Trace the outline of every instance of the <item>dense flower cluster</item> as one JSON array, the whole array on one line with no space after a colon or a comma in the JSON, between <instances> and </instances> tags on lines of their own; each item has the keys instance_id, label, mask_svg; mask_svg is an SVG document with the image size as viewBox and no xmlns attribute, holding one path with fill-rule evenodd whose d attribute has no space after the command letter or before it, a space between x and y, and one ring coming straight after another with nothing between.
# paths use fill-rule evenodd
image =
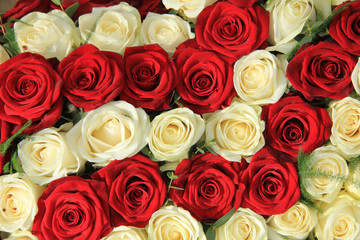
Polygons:
<instances>
[{"instance_id":1,"label":"dense flower cluster","mask_svg":"<svg viewBox=\"0 0 360 240\"><path fill-rule=\"evenodd\" d=\"M276 0L269 1L257 0L140 0L20 0L1 16L0 67L0 238L11 239L184 239L188 240L267 239L360 239L360 51L360 1Z\"/></svg>"}]
</instances>

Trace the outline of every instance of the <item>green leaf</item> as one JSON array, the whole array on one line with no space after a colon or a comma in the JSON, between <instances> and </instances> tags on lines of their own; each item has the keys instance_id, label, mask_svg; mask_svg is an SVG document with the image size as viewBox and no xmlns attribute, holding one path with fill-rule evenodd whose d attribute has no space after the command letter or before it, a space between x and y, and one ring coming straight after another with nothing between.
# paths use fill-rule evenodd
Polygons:
<instances>
[{"instance_id":1,"label":"green leaf","mask_svg":"<svg viewBox=\"0 0 360 240\"><path fill-rule=\"evenodd\" d=\"M4 44L4 47L8 49L11 55L14 56L20 53L20 49L18 43L17 44L15 33L13 28L5 27L6 32L4 36L4 42L5 40L6 44Z\"/></svg>"},{"instance_id":2,"label":"green leaf","mask_svg":"<svg viewBox=\"0 0 360 240\"><path fill-rule=\"evenodd\" d=\"M65 13L71 18L72 18L78 9L79 7L79 2L77 2L73 4L66 9Z\"/></svg>"},{"instance_id":3,"label":"green leaf","mask_svg":"<svg viewBox=\"0 0 360 240\"><path fill-rule=\"evenodd\" d=\"M300 41L300 45L304 45L303 44L311 42L313 40L312 36L306 36Z\"/></svg>"},{"instance_id":4,"label":"green leaf","mask_svg":"<svg viewBox=\"0 0 360 240\"><path fill-rule=\"evenodd\" d=\"M179 176L174 175L174 172L172 171L168 172L167 171L167 175L169 179L174 180L178 178Z\"/></svg>"},{"instance_id":5,"label":"green leaf","mask_svg":"<svg viewBox=\"0 0 360 240\"><path fill-rule=\"evenodd\" d=\"M53 3L59 6L61 6L62 2L62 0L51 0Z\"/></svg>"},{"instance_id":6,"label":"green leaf","mask_svg":"<svg viewBox=\"0 0 360 240\"><path fill-rule=\"evenodd\" d=\"M206 232L206 239L209 240L215 240L216 236L216 231L215 227L212 226L208 228Z\"/></svg>"},{"instance_id":7,"label":"green leaf","mask_svg":"<svg viewBox=\"0 0 360 240\"><path fill-rule=\"evenodd\" d=\"M176 186L171 186L169 187L175 189L180 190L184 190L184 188L174 187Z\"/></svg>"},{"instance_id":8,"label":"green leaf","mask_svg":"<svg viewBox=\"0 0 360 240\"><path fill-rule=\"evenodd\" d=\"M80 108L78 112L74 112L72 113L73 123L75 124L80 121L83 117L84 113L83 108Z\"/></svg>"},{"instance_id":9,"label":"green leaf","mask_svg":"<svg viewBox=\"0 0 360 240\"><path fill-rule=\"evenodd\" d=\"M213 224L213 226L218 228L219 227L226 223L232 216L235 212L235 208L232 208L229 212L219 219Z\"/></svg>"},{"instance_id":10,"label":"green leaf","mask_svg":"<svg viewBox=\"0 0 360 240\"><path fill-rule=\"evenodd\" d=\"M9 174L10 172L10 162L7 162L3 167L3 174Z\"/></svg>"},{"instance_id":11,"label":"green leaf","mask_svg":"<svg viewBox=\"0 0 360 240\"><path fill-rule=\"evenodd\" d=\"M216 138L213 138L209 143L209 145L216 145Z\"/></svg>"},{"instance_id":12,"label":"green leaf","mask_svg":"<svg viewBox=\"0 0 360 240\"><path fill-rule=\"evenodd\" d=\"M31 125L32 121L30 120L22 126L19 130L4 142L0 145L0 155L1 153L3 157L10 146L13 140L17 138L25 129Z\"/></svg>"},{"instance_id":13,"label":"green leaf","mask_svg":"<svg viewBox=\"0 0 360 240\"><path fill-rule=\"evenodd\" d=\"M213 155L217 156L217 153L209 146L204 147L208 150L207 151L211 152Z\"/></svg>"},{"instance_id":14,"label":"green leaf","mask_svg":"<svg viewBox=\"0 0 360 240\"><path fill-rule=\"evenodd\" d=\"M319 27L323 24L323 21L319 21L315 22L315 23L311 25L311 29L315 29Z\"/></svg>"},{"instance_id":15,"label":"green leaf","mask_svg":"<svg viewBox=\"0 0 360 240\"><path fill-rule=\"evenodd\" d=\"M197 151L203 154L206 152L202 149L203 148L196 147Z\"/></svg>"},{"instance_id":16,"label":"green leaf","mask_svg":"<svg viewBox=\"0 0 360 240\"><path fill-rule=\"evenodd\" d=\"M177 15L179 11L174 9L170 9L168 12L168 14L170 14Z\"/></svg>"},{"instance_id":17,"label":"green leaf","mask_svg":"<svg viewBox=\"0 0 360 240\"><path fill-rule=\"evenodd\" d=\"M23 172L21 168L17 153L17 151L14 151L12 154L11 160L10 160L14 170L17 172L21 173Z\"/></svg>"}]
</instances>

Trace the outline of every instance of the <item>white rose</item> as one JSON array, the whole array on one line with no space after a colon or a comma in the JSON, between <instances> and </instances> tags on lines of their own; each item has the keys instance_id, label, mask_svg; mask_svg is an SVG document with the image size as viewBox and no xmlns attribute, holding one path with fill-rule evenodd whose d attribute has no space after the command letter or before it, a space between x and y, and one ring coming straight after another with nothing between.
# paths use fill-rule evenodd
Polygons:
<instances>
[{"instance_id":1,"label":"white rose","mask_svg":"<svg viewBox=\"0 0 360 240\"><path fill-rule=\"evenodd\" d=\"M21 52L29 52L41 54L46 58L51 58L55 57L61 61L66 56L69 54L73 46L77 47L80 43L80 38L78 30L71 18L69 18L67 14L59 10L54 10L48 13L36 12L32 12L24 16L21 21L15 22L14 26L15 36Z\"/></svg>"},{"instance_id":2,"label":"white rose","mask_svg":"<svg viewBox=\"0 0 360 240\"><path fill-rule=\"evenodd\" d=\"M148 235L148 239L153 240L179 239L194 240L206 240L206 239L201 223L196 220L189 212L185 210L180 207L172 206L165 207L161 207L158 211L154 212L146 228Z\"/></svg>"},{"instance_id":3,"label":"white rose","mask_svg":"<svg viewBox=\"0 0 360 240\"><path fill-rule=\"evenodd\" d=\"M246 56L244 56L235 62L234 67L234 75L233 80L235 89L239 98L243 101L253 104L263 105L277 102L284 93L288 82L285 73L285 69L283 69L282 64L276 56L265 50L256 50Z\"/></svg>"},{"instance_id":4,"label":"white rose","mask_svg":"<svg viewBox=\"0 0 360 240\"><path fill-rule=\"evenodd\" d=\"M70 174L81 172L84 169L85 161L75 155L70 151L66 141L65 140L66 132L71 128L72 124L67 124L57 128L53 127L44 129L21 141L18 145L18 154L23 170L33 182L42 185L47 184L56 179L64 177Z\"/></svg>"},{"instance_id":5,"label":"white rose","mask_svg":"<svg viewBox=\"0 0 360 240\"><path fill-rule=\"evenodd\" d=\"M1 64L10 59L9 55L5 49L1 44L0 47L0 64Z\"/></svg>"},{"instance_id":6,"label":"white rose","mask_svg":"<svg viewBox=\"0 0 360 240\"><path fill-rule=\"evenodd\" d=\"M360 58L359 56L358 61L354 69L353 70L351 77L352 83L354 87L354 89L356 92L356 93L360 95Z\"/></svg>"},{"instance_id":7,"label":"white rose","mask_svg":"<svg viewBox=\"0 0 360 240\"><path fill-rule=\"evenodd\" d=\"M285 238L298 239L306 239L309 234L313 229L317 223L317 219L316 210L310 209L304 204L300 202L298 202L290 208L284 213L279 215L273 215L268 218L267 222L269 229L269 238L273 240L282 240L285 235Z\"/></svg>"},{"instance_id":8,"label":"white rose","mask_svg":"<svg viewBox=\"0 0 360 240\"><path fill-rule=\"evenodd\" d=\"M191 28L189 23L178 16L171 14L158 14L149 12L143 22L141 29L141 37L144 44L158 44L168 52L173 53L178 45L187 40L195 37L195 34L191 32Z\"/></svg>"},{"instance_id":9,"label":"white rose","mask_svg":"<svg viewBox=\"0 0 360 240\"><path fill-rule=\"evenodd\" d=\"M5 240L38 240L38 238L36 236L32 235L33 234L29 231L18 231L20 230L16 231L12 233L11 233L9 237L4 239Z\"/></svg>"},{"instance_id":10,"label":"white rose","mask_svg":"<svg viewBox=\"0 0 360 240\"><path fill-rule=\"evenodd\" d=\"M346 154L351 157L354 157L360 154L360 101L350 97L347 97L339 101L334 101L330 103L328 111L332 121L333 122L330 139L331 143L337 147Z\"/></svg>"},{"instance_id":11,"label":"white rose","mask_svg":"<svg viewBox=\"0 0 360 240\"><path fill-rule=\"evenodd\" d=\"M188 157L188 153L190 149L200 138L203 134L205 129L205 122L201 117L188 108L178 108L164 112L154 118L151 124L151 131L149 139L149 147L151 151L158 160L175 161L179 161Z\"/></svg>"},{"instance_id":12,"label":"white rose","mask_svg":"<svg viewBox=\"0 0 360 240\"><path fill-rule=\"evenodd\" d=\"M315 11L313 0L275 0L275 2L269 10L270 11L269 36L268 41L273 45L280 45L288 43L293 40L295 36L299 34L302 30L307 20L315 21L316 16Z\"/></svg>"},{"instance_id":13,"label":"white rose","mask_svg":"<svg viewBox=\"0 0 360 240\"><path fill-rule=\"evenodd\" d=\"M333 6L337 6L341 4L346 1L348 0L331 0L331 5Z\"/></svg>"},{"instance_id":14,"label":"white rose","mask_svg":"<svg viewBox=\"0 0 360 240\"><path fill-rule=\"evenodd\" d=\"M19 174L15 173L17 174L5 175L0 176L0 231L13 232L19 229L22 230L27 230L32 226L33 220L35 216L38 211L37 202L38 199L44 191L46 187L41 187L33 183L29 180L25 178L21 178Z\"/></svg>"},{"instance_id":15,"label":"white rose","mask_svg":"<svg viewBox=\"0 0 360 240\"><path fill-rule=\"evenodd\" d=\"M112 101L94 110L87 112L86 116L77 123L66 135L66 139L71 149L88 161L96 163L96 166L105 166L112 160L116 159L120 160L137 154L147 143L150 130L150 121L148 116L143 109L134 107L134 106L124 101Z\"/></svg>"},{"instance_id":16,"label":"white rose","mask_svg":"<svg viewBox=\"0 0 360 240\"><path fill-rule=\"evenodd\" d=\"M147 240L147 234L145 230L146 229L137 228L129 226L121 226L114 228L110 234L100 240L117 240L121 239L126 240Z\"/></svg>"},{"instance_id":17,"label":"white rose","mask_svg":"<svg viewBox=\"0 0 360 240\"><path fill-rule=\"evenodd\" d=\"M123 54L126 47L135 46L140 45L139 38L139 34L141 23L141 18L137 9L122 1L120 4L109 7L101 7L93 8L91 13L86 14L79 16L79 28L82 40L82 42L92 44L104 51L111 51Z\"/></svg>"},{"instance_id":18,"label":"white rose","mask_svg":"<svg viewBox=\"0 0 360 240\"><path fill-rule=\"evenodd\" d=\"M360 167L359 165L351 167L352 163L350 163L350 168L351 170L349 174L349 178L348 181L345 181L344 186L348 193L349 193L354 197L360 201L360 181L359 183L360 177Z\"/></svg>"},{"instance_id":19,"label":"white rose","mask_svg":"<svg viewBox=\"0 0 360 240\"><path fill-rule=\"evenodd\" d=\"M320 205L324 212L318 214L318 223L315 227L314 231L316 236L317 236L318 240L333 240L337 239L356 240L360 239L360 201L355 199L349 194L344 192L340 192L336 199L330 204L324 203Z\"/></svg>"},{"instance_id":20,"label":"white rose","mask_svg":"<svg viewBox=\"0 0 360 240\"><path fill-rule=\"evenodd\" d=\"M256 213L250 209L244 208L239 208L227 222L218 228L216 230L216 240L228 240L232 239L237 240L264 240L268 239L267 234L267 230L266 223L264 217Z\"/></svg>"},{"instance_id":21,"label":"white rose","mask_svg":"<svg viewBox=\"0 0 360 240\"><path fill-rule=\"evenodd\" d=\"M218 0L185 0L187 1L181 0L162 0L162 1L164 5L167 9L174 9L182 12L186 17L196 19L199 14L205 7L210 5L216 2Z\"/></svg>"},{"instance_id":22,"label":"white rose","mask_svg":"<svg viewBox=\"0 0 360 240\"><path fill-rule=\"evenodd\" d=\"M329 174L334 175L339 175L347 178L349 173L348 165L344 157L340 151L335 147L330 145L318 148L313 151L311 156L311 164L314 171L323 171ZM314 200L320 200L325 202L330 203L335 199L341 189L343 185L343 181L337 181L333 179L329 178L319 177L314 177L309 179L306 183L305 188L307 192L311 195Z\"/></svg>"},{"instance_id":23,"label":"white rose","mask_svg":"<svg viewBox=\"0 0 360 240\"><path fill-rule=\"evenodd\" d=\"M219 110L213 113L205 114L204 116L206 120L206 140L208 143L215 138L217 142L212 147L214 151L222 156L226 159L232 161L240 161L244 157L251 156L261 149L265 144L263 133L266 124L260 119L261 111L261 107L254 105L255 106L250 106L244 103L234 102L228 107L222 110Z\"/></svg>"}]
</instances>

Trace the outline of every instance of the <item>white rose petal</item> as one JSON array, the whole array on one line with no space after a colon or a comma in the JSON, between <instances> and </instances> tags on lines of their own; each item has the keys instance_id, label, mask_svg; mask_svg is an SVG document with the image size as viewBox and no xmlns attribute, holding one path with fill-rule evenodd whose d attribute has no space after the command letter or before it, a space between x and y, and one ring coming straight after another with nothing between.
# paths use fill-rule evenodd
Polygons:
<instances>
[{"instance_id":1,"label":"white rose petal","mask_svg":"<svg viewBox=\"0 0 360 240\"><path fill-rule=\"evenodd\" d=\"M349 157L354 157L360 154L360 101L350 97L347 97L343 99L338 101L334 101L330 103L328 111L332 121L333 122L330 139L331 143L337 147L342 151Z\"/></svg>"},{"instance_id":2,"label":"white rose petal","mask_svg":"<svg viewBox=\"0 0 360 240\"><path fill-rule=\"evenodd\" d=\"M181 0L162 0L162 1L164 5L167 9L172 9L180 11L187 17L190 18L196 18L199 14L205 7L210 5L216 2L218 0L185 0L187 1Z\"/></svg>"},{"instance_id":3,"label":"white rose petal","mask_svg":"<svg viewBox=\"0 0 360 240\"><path fill-rule=\"evenodd\" d=\"M333 240L337 239L356 240L360 239L360 201L354 198L346 192L340 192L336 199L330 204L324 203L319 206L323 209L323 213L318 213L318 223L315 227L314 231L316 236L320 240Z\"/></svg>"},{"instance_id":4,"label":"white rose petal","mask_svg":"<svg viewBox=\"0 0 360 240\"><path fill-rule=\"evenodd\" d=\"M317 219L316 210L310 209L304 204L300 202L298 202L290 208L284 213L279 215L272 215L267 219L267 223L269 227L269 236L271 240L279 239L279 240L283 239L283 236L288 237L292 239L306 239L309 234L317 223Z\"/></svg>"},{"instance_id":5,"label":"white rose petal","mask_svg":"<svg viewBox=\"0 0 360 240\"><path fill-rule=\"evenodd\" d=\"M38 238L36 236L32 235L33 234L29 231L23 231L17 230L19 231L16 231L12 233L11 233L9 237L4 239L5 240L38 240Z\"/></svg>"},{"instance_id":6,"label":"white rose petal","mask_svg":"<svg viewBox=\"0 0 360 240\"><path fill-rule=\"evenodd\" d=\"M158 14L149 12L143 22L141 29L141 37L144 44L159 44L163 48L169 53L173 53L178 45L187 40L195 37L195 34L191 32L190 24L178 16L171 14Z\"/></svg>"},{"instance_id":7,"label":"white rose petal","mask_svg":"<svg viewBox=\"0 0 360 240\"><path fill-rule=\"evenodd\" d=\"M18 145L18 154L22 167L24 171L34 183L41 185L47 184L56 179L64 177L70 174L81 172L84 168L85 162L82 158L80 158L70 151L65 138L67 130L73 125L71 124L67 126L65 125L59 128L55 128L53 127L44 129L21 141Z\"/></svg>"},{"instance_id":8,"label":"white rose petal","mask_svg":"<svg viewBox=\"0 0 360 240\"><path fill-rule=\"evenodd\" d=\"M344 156L342 154L335 146L329 145L330 146L325 146L315 149L312 153L311 163L314 170L317 171L323 171L329 174L337 176L338 175L348 178L349 171L347 163ZM320 177L313 177L315 178L310 178L305 187L306 191L311 195L314 200L320 200L325 202L330 203L335 199L341 189L343 185L343 181L335 181L332 179Z\"/></svg>"},{"instance_id":9,"label":"white rose petal","mask_svg":"<svg viewBox=\"0 0 360 240\"><path fill-rule=\"evenodd\" d=\"M225 240L223 239L232 240L264 240L268 239L266 223L264 217L256 213L250 209L244 208L239 208L227 222L218 228L216 230L216 240Z\"/></svg>"},{"instance_id":10,"label":"white rose petal","mask_svg":"<svg viewBox=\"0 0 360 240\"><path fill-rule=\"evenodd\" d=\"M112 101L94 110L88 112L85 117L78 122L67 134L66 137L70 147L74 152L78 152L78 155L91 162L96 163L96 166L104 166L114 159L120 160L137 154L147 143L150 130L150 121L148 116L143 109L134 107L134 106L124 101Z\"/></svg>"},{"instance_id":11,"label":"white rose petal","mask_svg":"<svg viewBox=\"0 0 360 240\"><path fill-rule=\"evenodd\" d=\"M234 67L234 75L233 80L235 89L239 98L243 101L253 104L263 105L277 102L284 93L288 82L285 73L285 69L283 69L282 64L276 56L265 50L256 50L246 56L244 56L235 62Z\"/></svg>"},{"instance_id":12,"label":"white rose petal","mask_svg":"<svg viewBox=\"0 0 360 240\"><path fill-rule=\"evenodd\" d=\"M17 174L5 175L0 176L0 231L13 232L19 229L22 230L27 230L32 227L33 220L35 216L38 211L37 202L38 199L44 191L46 187L41 187L33 183L28 179L19 177L21 176Z\"/></svg>"},{"instance_id":13,"label":"white rose petal","mask_svg":"<svg viewBox=\"0 0 360 240\"><path fill-rule=\"evenodd\" d=\"M102 240L147 240L147 234L145 230L146 229L137 228L129 226L121 226L114 228L112 232L110 234L100 240Z\"/></svg>"},{"instance_id":14,"label":"white rose petal","mask_svg":"<svg viewBox=\"0 0 360 240\"><path fill-rule=\"evenodd\" d=\"M135 46L140 45L139 38L139 34L141 23L141 19L140 14L137 9L122 1L120 4L114 6L93 8L92 13L84 14L79 17L79 28L83 44L86 42L92 44L104 51L111 51L123 54L126 47Z\"/></svg>"},{"instance_id":15,"label":"white rose petal","mask_svg":"<svg viewBox=\"0 0 360 240\"><path fill-rule=\"evenodd\" d=\"M154 119L151 123L151 132L149 140L149 147L151 151L158 160L165 160L170 162L175 161L179 161L188 157L188 152L192 145L194 145L200 138L203 134L205 129L205 122L201 117L188 108L178 108L164 112L154 118Z\"/></svg>"},{"instance_id":16,"label":"white rose petal","mask_svg":"<svg viewBox=\"0 0 360 240\"><path fill-rule=\"evenodd\" d=\"M206 239L201 223L191 216L189 212L185 210L180 207L170 206L165 207L161 207L158 211L154 212L146 228L150 240L182 239L191 240L206 240Z\"/></svg>"},{"instance_id":17,"label":"white rose petal","mask_svg":"<svg viewBox=\"0 0 360 240\"><path fill-rule=\"evenodd\" d=\"M48 13L36 12L32 12L24 16L21 21L15 22L14 26L15 36L21 52L28 52L37 53L44 56L46 58L50 58L57 57L60 61L69 54L73 46L77 47L80 43L80 37L79 32L71 18L69 18L67 14L59 10L54 10Z\"/></svg>"},{"instance_id":18,"label":"white rose petal","mask_svg":"<svg viewBox=\"0 0 360 240\"><path fill-rule=\"evenodd\" d=\"M5 49L1 44L0 47L0 64L1 64L10 59L9 55Z\"/></svg>"},{"instance_id":19,"label":"white rose petal","mask_svg":"<svg viewBox=\"0 0 360 240\"><path fill-rule=\"evenodd\" d=\"M314 4L313 0L275 0L275 2L269 10L270 11L269 36L268 41L273 45L279 45L288 43L293 40L295 36L299 34L302 30L307 20L315 21L316 16L315 11Z\"/></svg>"},{"instance_id":20,"label":"white rose petal","mask_svg":"<svg viewBox=\"0 0 360 240\"><path fill-rule=\"evenodd\" d=\"M357 94L360 94L360 58L359 56L358 61L354 69L353 70L351 77L352 83Z\"/></svg>"},{"instance_id":21,"label":"white rose petal","mask_svg":"<svg viewBox=\"0 0 360 240\"><path fill-rule=\"evenodd\" d=\"M261 149L265 144L263 133L266 124L260 119L261 109L258 105L250 106L244 103L234 102L228 107L222 110L219 110L213 113L205 114L204 116L206 120L206 140L208 143L215 138L216 140L216 144L211 146L215 152L219 154L226 159L232 161L240 161L244 157L251 156Z\"/></svg>"}]
</instances>

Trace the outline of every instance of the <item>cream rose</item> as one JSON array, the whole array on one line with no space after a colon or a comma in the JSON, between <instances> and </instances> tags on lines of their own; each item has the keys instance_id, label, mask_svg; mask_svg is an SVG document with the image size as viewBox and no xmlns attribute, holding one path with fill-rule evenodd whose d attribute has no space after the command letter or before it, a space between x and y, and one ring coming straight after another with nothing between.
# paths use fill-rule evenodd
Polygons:
<instances>
[{"instance_id":1,"label":"cream rose","mask_svg":"<svg viewBox=\"0 0 360 240\"><path fill-rule=\"evenodd\" d=\"M28 52L37 53L44 56L46 58L51 58L55 57L61 61L66 56L69 54L73 46L78 47L80 43L80 39L79 32L71 18L69 18L67 14L59 10L54 10L48 13L36 12L32 12L24 16L21 21L15 22L14 27L15 36L21 52Z\"/></svg>"},{"instance_id":2,"label":"cream rose","mask_svg":"<svg viewBox=\"0 0 360 240\"><path fill-rule=\"evenodd\" d=\"M29 231L18 231L20 230L16 231L10 234L11 235L3 240L38 240L38 238L36 236L32 235L33 234Z\"/></svg>"},{"instance_id":3,"label":"cream rose","mask_svg":"<svg viewBox=\"0 0 360 240\"><path fill-rule=\"evenodd\" d=\"M272 4L270 9L267 10L270 12L269 35L268 41L273 45L279 45L286 44L293 41L294 37L299 34L302 30L307 20L315 21L316 15L313 0L275 0L274 4Z\"/></svg>"},{"instance_id":4,"label":"cream rose","mask_svg":"<svg viewBox=\"0 0 360 240\"><path fill-rule=\"evenodd\" d=\"M33 182L42 185L47 184L56 179L72 174L80 172L84 170L85 162L82 158L80 158L70 151L67 143L65 139L66 133L72 126L72 124L67 124L57 128L53 127L44 129L21 141L18 145L18 154L23 170Z\"/></svg>"},{"instance_id":5,"label":"cream rose","mask_svg":"<svg viewBox=\"0 0 360 240\"><path fill-rule=\"evenodd\" d=\"M185 0L187 1L181 0L162 0L162 1L164 5L167 9L172 9L180 11L183 14L187 17L193 19L197 18L199 14L205 7L210 5L216 2L218 0Z\"/></svg>"},{"instance_id":6,"label":"cream rose","mask_svg":"<svg viewBox=\"0 0 360 240\"><path fill-rule=\"evenodd\" d=\"M352 83L357 94L360 94L360 58L359 56L358 61L354 69L353 70L351 77Z\"/></svg>"},{"instance_id":7,"label":"cream rose","mask_svg":"<svg viewBox=\"0 0 360 240\"><path fill-rule=\"evenodd\" d=\"M1 44L0 47L0 64L1 64L10 59L9 55L5 49Z\"/></svg>"},{"instance_id":8,"label":"cream rose","mask_svg":"<svg viewBox=\"0 0 360 240\"><path fill-rule=\"evenodd\" d=\"M147 143L150 130L150 122L149 118L143 109L134 107L134 106L124 101L112 101L94 110L88 112L85 117L78 122L66 135L66 139L71 149L80 156L87 160L96 164L96 166L105 166L112 160L116 159L120 160L137 154Z\"/></svg>"},{"instance_id":9,"label":"cream rose","mask_svg":"<svg viewBox=\"0 0 360 240\"><path fill-rule=\"evenodd\" d=\"M192 145L194 145L200 138L203 134L205 129L205 122L201 117L188 108L177 108L172 110L164 112L154 118L154 119L151 123L151 131L149 139L149 147L151 151L158 160L164 160L172 162L181 160L188 157L188 153Z\"/></svg>"},{"instance_id":10,"label":"cream rose","mask_svg":"<svg viewBox=\"0 0 360 240\"><path fill-rule=\"evenodd\" d=\"M0 176L0 231L11 232L18 230L26 230L32 227L33 220L35 216L38 211L37 204L38 199L44 191L46 187L41 187L35 184L26 178L22 178L19 174L15 173L17 174L5 175Z\"/></svg>"},{"instance_id":11,"label":"cream rose","mask_svg":"<svg viewBox=\"0 0 360 240\"><path fill-rule=\"evenodd\" d=\"M121 226L114 228L112 232L110 234L100 240L102 240L147 240L147 234L145 230L146 229L137 228L129 226Z\"/></svg>"},{"instance_id":12,"label":"cream rose","mask_svg":"<svg viewBox=\"0 0 360 240\"><path fill-rule=\"evenodd\" d=\"M314 231L316 236L317 236L318 240L333 240L337 239L356 240L360 239L360 201L354 198L346 192L340 192L336 199L330 204L324 203L320 205L324 212L318 214L318 223L315 227Z\"/></svg>"},{"instance_id":13,"label":"cream rose","mask_svg":"<svg viewBox=\"0 0 360 240\"><path fill-rule=\"evenodd\" d=\"M178 45L187 40L195 37L195 34L191 32L190 24L178 16L171 14L158 14L149 12L143 22L141 29L141 38L144 44L158 44L168 52L173 53Z\"/></svg>"},{"instance_id":14,"label":"cream rose","mask_svg":"<svg viewBox=\"0 0 360 240\"><path fill-rule=\"evenodd\" d=\"M330 141L337 147L346 154L351 157L354 157L360 154L360 101L350 97L347 97L343 99L338 101L334 101L330 103L328 111L333 123L331 131Z\"/></svg>"},{"instance_id":15,"label":"cream rose","mask_svg":"<svg viewBox=\"0 0 360 240\"><path fill-rule=\"evenodd\" d=\"M172 206L167 206L159 209L158 211L154 212L146 228L150 240L163 240L167 239L172 240L182 239L191 240L207 240L203 230L201 223L191 216L189 212L185 210L180 207Z\"/></svg>"},{"instance_id":16,"label":"cream rose","mask_svg":"<svg viewBox=\"0 0 360 240\"><path fill-rule=\"evenodd\" d=\"M349 193L354 197L360 201L360 181L359 183L360 177L360 167L359 165L357 166L352 166L352 169L349 174L349 178L348 181L345 181L344 186L348 193ZM353 163L350 163L350 169L352 164Z\"/></svg>"},{"instance_id":17,"label":"cream rose","mask_svg":"<svg viewBox=\"0 0 360 240\"><path fill-rule=\"evenodd\" d=\"M265 145L265 142L263 134L265 127L265 123L260 119L261 112L261 108L257 105L252 106L242 103L234 102L228 107L222 110L219 110L213 113L205 114L204 116L206 120L206 140L208 143L215 138L217 142L212 147L214 151L222 156L226 159L232 161L241 161L242 158L253 155Z\"/></svg>"},{"instance_id":18,"label":"cream rose","mask_svg":"<svg viewBox=\"0 0 360 240\"><path fill-rule=\"evenodd\" d=\"M276 56L265 50L256 50L246 56L244 56L235 62L234 67L234 73L233 77L234 87L240 100L248 103L262 105L277 102L284 93L288 82L284 72L287 70L282 67L283 65Z\"/></svg>"},{"instance_id":19,"label":"cream rose","mask_svg":"<svg viewBox=\"0 0 360 240\"><path fill-rule=\"evenodd\" d=\"M234 239L239 240L264 240L268 239L267 234L267 230L266 223L264 217L256 213L250 209L244 208L239 208L227 222L218 228L216 230L216 240Z\"/></svg>"},{"instance_id":20,"label":"cream rose","mask_svg":"<svg viewBox=\"0 0 360 240\"><path fill-rule=\"evenodd\" d=\"M120 4L109 7L101 7L93 8L91 13L86 14L79 16L79 26L82 42L92 44L99 48L100 50L117 52L123 54L126 47L135 46L140 45L139 38L139 33L141 25L141 18L137 9L122 1Z\"/></svg>"},{"instance_id":21,"label":"cream rose","mask_svg":"<svg viewBox=\"0 0 360 240\"><path fill-rule=\"evenodd\" d=\"M312 152L311 159L312 168L316 171L323 171L329 174L334 175L340 175L347 179L349 172L348 166L344 155L335 147L331 145L327 146L324 146L316 149ZM341 189L343 185L343 181L337 181L333 179L324 177L315 177L308 180L305 188L307 192L311 195L314 200L320 200L325 202L330 203L335 199Z\"/></svg>"},{"instance_id":22,"label":"cream rose","mask_svg":"<svg viewBox=\"0 0 360 240\"><path fill-rule=\"evenodd\" d=\"M269 228L269 238L273 240L280 240L285 238L298 239L306 239L309 234L313 229L317 223L317 219L316 210L310 209L304 204L300 202L298 202L290 208L284 213L279 215L274 215L270 216L267 220L267 224Z\"/></svg>"}]
</instances>

